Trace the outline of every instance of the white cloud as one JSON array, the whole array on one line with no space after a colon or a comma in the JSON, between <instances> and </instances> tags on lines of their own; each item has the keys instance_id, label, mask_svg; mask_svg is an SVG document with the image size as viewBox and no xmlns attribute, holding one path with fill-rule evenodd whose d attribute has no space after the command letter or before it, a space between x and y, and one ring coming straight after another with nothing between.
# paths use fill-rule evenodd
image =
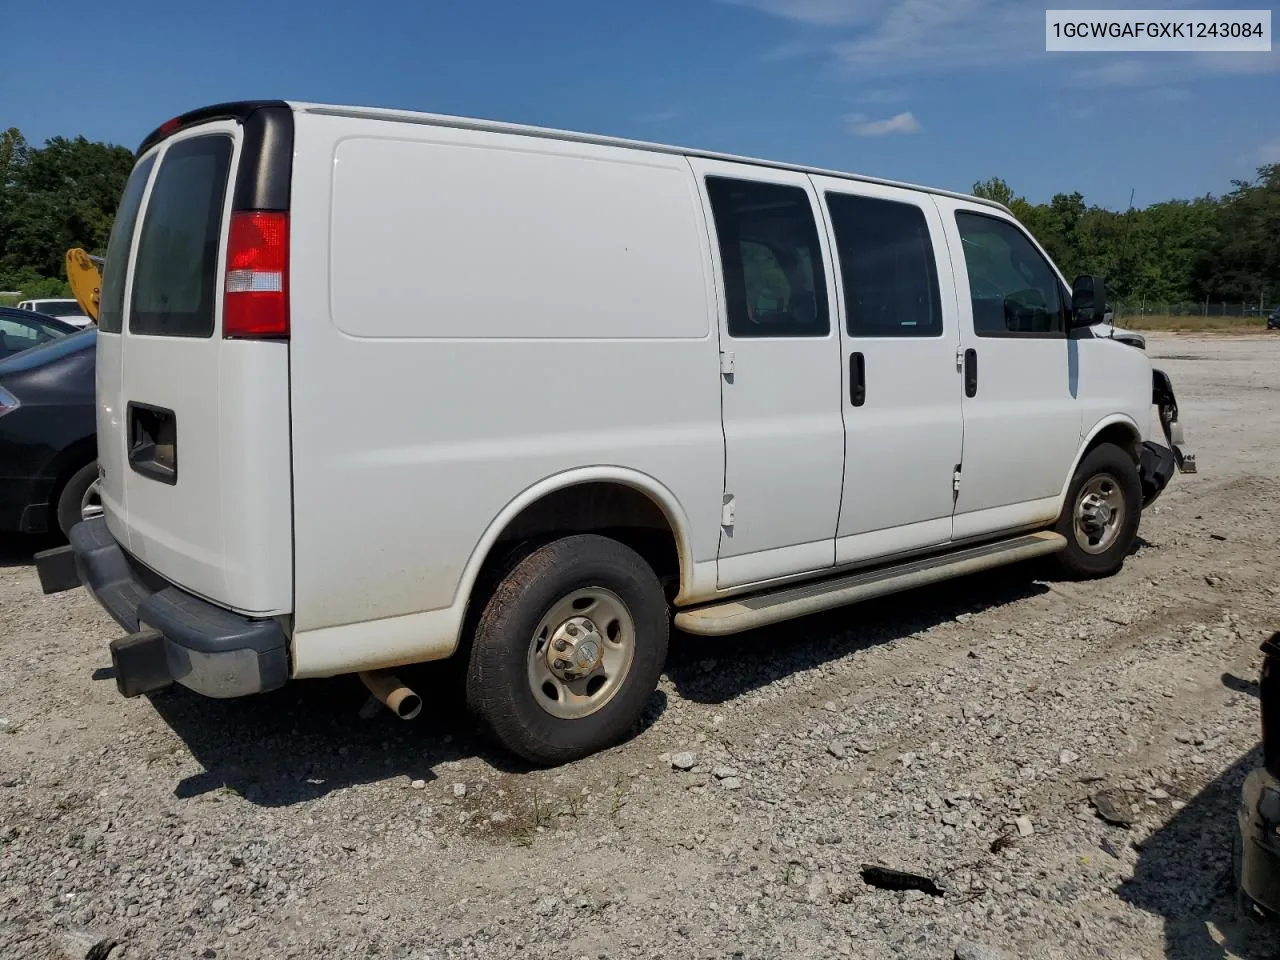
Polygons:
<instances>
[{"instance_id":1,"label":"white cloud","mask_svg":"<svg viewBox=\"0 0 1280 960\"><path fill-rule=\"evenodd\" d=\"M900 0L866 29L835 45L835 54L842 65L852 72L882 75L890 73L942 72L960 69L1012 67L1028 59L1044 56L1044 9L1011 0Z\"/></svg>"},{"instance_id":2,"label":"white cloud","mask_svg":"<svg viewBox=\"0 0 1280 960\"><path fill-rule=\"evenodd\" d=\"M751 8L770 15L809 24L828 26L857 23L865 20L870 12L867 7L880 8L884 1L871 3L861 0L719 0L724 3Z\"/></svg>"},{"instance_id":3,"label":"white cloud","mask_svg":"<svg viewBox=\"0 0 1280 960\"><path fill-rule=\"evenodd\" d=\"M903 91L892 89L869 89L850 98L855 102L867 104L885 104L898 103L907 98Z\"/></svg>"},{"instance_id":4,"label":"white cloud","mask_svg":"<svg viewBox=\"0 0 1280 960\"><path fill-rule=\"evenodd\" d=\"M833 60L849 74L883 76L966 71L1036 71L1027 75L1028 82L1040 82L1050 75L1065 77L1071 85L1091 87L1148 87L1195 77L1240 74L1261 74L1280 71L1280 46L1270 53L1164 54L1119 60L1100 54L1047 53L1044 48L1045 5L1031 0L716 0L720 3L753 9L801 25L823 28L818 55ZM805 46L784 36L765 59L788 59L813 51L812 29ZM1132 7L1132 0L1092 0L1088 6L1102 11ZM1164 0L1159 6L1173 8L1189 6L1200 0Z\"/></svg>"},{"instance_id":5,"label":"white cloud","mask_svg":"<svg viewBox=\"0 0 1280 960\"><path fill-rule=\"evenodd\" d=\"M863 114L849 114L845 119L851 132L858 136L871 137L895 134L911 134L920 132L923 128L911 112L903 112L887 119L869 120Z\"/></svg>"}]
</instances>

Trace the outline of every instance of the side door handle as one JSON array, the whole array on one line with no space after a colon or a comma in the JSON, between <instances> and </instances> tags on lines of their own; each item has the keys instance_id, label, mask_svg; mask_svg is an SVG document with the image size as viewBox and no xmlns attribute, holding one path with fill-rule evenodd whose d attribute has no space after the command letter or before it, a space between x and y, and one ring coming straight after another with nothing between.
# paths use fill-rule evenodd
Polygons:
<instances>
[{"instance_id":1,"label":"side door handle","mask_svg":"<svg viewBox=\"0 0 1280 960\"><path fill-rule=\"evenodd\" d=\"M966 397L971 398L976 396L978 388L978 367L976 349L970 348L964 351L964 371L965 393Z\"/></svg>"},{"instance_id":2,"label":"side door handle","mask_svg":"<svg viewBox=\"0 0 1280 960\"><path fill-rule=\"evenodd\" d=\"M856 407L862 406L866 399L865 358L861 352L855 352L850 355L850 394L851 404Z\"/></svg>"}]
</instances>

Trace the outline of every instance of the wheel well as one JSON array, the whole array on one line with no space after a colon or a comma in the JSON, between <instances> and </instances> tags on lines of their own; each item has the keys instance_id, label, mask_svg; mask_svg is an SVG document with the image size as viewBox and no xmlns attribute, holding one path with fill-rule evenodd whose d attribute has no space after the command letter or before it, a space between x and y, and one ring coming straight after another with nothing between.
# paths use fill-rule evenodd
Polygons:
<instances>
[{"instance_id":1,"label":"wheel well","mask_svg":"<svg viewBox=\"0 0 1280 960\"><path fill-rule=\"evenodd\" d=\"M592 482L564 488L551 493L522 510L501 533L490 556L499 551L498 547L531 540L543 540L552 535L593 532L613 537L635 549L651 566L660 578L673 577L679 579L679 553L675 533L663 510L649 496L634 488L620 483Z\"/></svg>"},{"instance_id":2,"label":"wheel well","mask_svg":"<svg viewBox=\"0 0 1280 960\"><path fill-rule=\"evenodd\" d=\"M1128 452L1133 459L1137 462L1140 456L1140 437L1131 425L1123 423L1112 423L1101 430L1090 441L1084 452L1084 456L1102 444L1108 443L1113 444Z\"/></svg>"},{"instance_id":3,"label":"wheel well","mask_svg":"<svg viewBox=\"0 0 1280 960\"><path fill-rule=\"evenodd\" d=\"M660 506L640 490L620 483L606 482L588 482L556 490L526 507L507 524L487 554L473 593L473 598L486 594L495 577L500 575L513 553L526 545L535 544L569 534L595 533L611 537L631 547L652 567L671 598L680 586L680 554L675 530Z\"/></svg>"}]
</instances>

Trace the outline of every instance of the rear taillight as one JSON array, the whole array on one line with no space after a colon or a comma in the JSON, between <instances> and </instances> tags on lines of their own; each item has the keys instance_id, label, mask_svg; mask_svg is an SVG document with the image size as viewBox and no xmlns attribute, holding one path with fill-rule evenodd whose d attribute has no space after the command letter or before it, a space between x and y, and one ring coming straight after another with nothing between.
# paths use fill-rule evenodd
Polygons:
<instances>
[{"instance_id":1,"label":"rear taillight","mask_svg":"<svg viewBox=\"0 0 1280 960\"><path fill-rule=\"evenodd\" d=\"M288 290L288 214L283 212L242 211L232 213L228 240L223 317L223 337L228 338L287 338L289 333Z\"/></svg>"}]
</instances>

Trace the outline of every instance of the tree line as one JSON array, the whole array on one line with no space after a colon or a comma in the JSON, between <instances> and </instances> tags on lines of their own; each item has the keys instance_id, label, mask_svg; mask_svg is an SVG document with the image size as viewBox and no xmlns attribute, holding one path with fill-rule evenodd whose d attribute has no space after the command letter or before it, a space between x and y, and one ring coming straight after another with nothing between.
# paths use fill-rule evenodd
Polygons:
<instances>
[{"instance_id":1,"label":"tree line","mask_svg":"<svg viewBox=\"0 0 1280 960\"><path fill-rule=\"evenodd\" d=\"M1043 245L1068 278L1084 273L1105 275L1111 296L1121 302L1229 301L1254 303L1280 301L1280 163L1259 167L1255 180L1232 180L1230 193L1187 200L1172 200L1122 212L1086 204L1081 192L1055 194L1048 203L1034 204L1018 195L1006 181L996 177L974 184L973 193L1005 204ZM84 139L52 138L41 147L31 146L18 129L11 128L0 135L0 290L19 290L31 297L65 292L65 251L78 246L98 255L104 254L115 210L135 158L128 148Z\"/></svg>"},{"instance_id":2,"label":"tree line","mask_svg":"<svg viewBox=\"0 0 1280 960\"><path fill-rule=\"evenodd\" d=\"M1254 304L1280 302L1280 163L1259 167L1255 180L1232 180L1232 190L1222 196L1208 195L1190 200L1171 200L1121 212L1086 204L1081 192L1055 194L1048 203L1034 204L1017 195L1003 179L994 178L974 184L973 193L1005 204L1041 243L1068 279L1083 273L1105 276L1110 296L1131 305L1144 300L1164 303L1225 301Z\"/></svg>"},{"instance_id":3,"label":"tree line","mask_svg":"<svg viewBox=\"0 0 1280 960\"><path fill-rule=\"evenodd\" d=\"M29 144L18 129L12 127L0 134L0 290L20 291L27 296L57 296L69 292L65 282L65 254L68 249L79 246L95 254L104 254L115 211L135 158L129 148L91 141L82 136L71 139L56 136L39 148Z\"/></svg>"}]
</instances>

